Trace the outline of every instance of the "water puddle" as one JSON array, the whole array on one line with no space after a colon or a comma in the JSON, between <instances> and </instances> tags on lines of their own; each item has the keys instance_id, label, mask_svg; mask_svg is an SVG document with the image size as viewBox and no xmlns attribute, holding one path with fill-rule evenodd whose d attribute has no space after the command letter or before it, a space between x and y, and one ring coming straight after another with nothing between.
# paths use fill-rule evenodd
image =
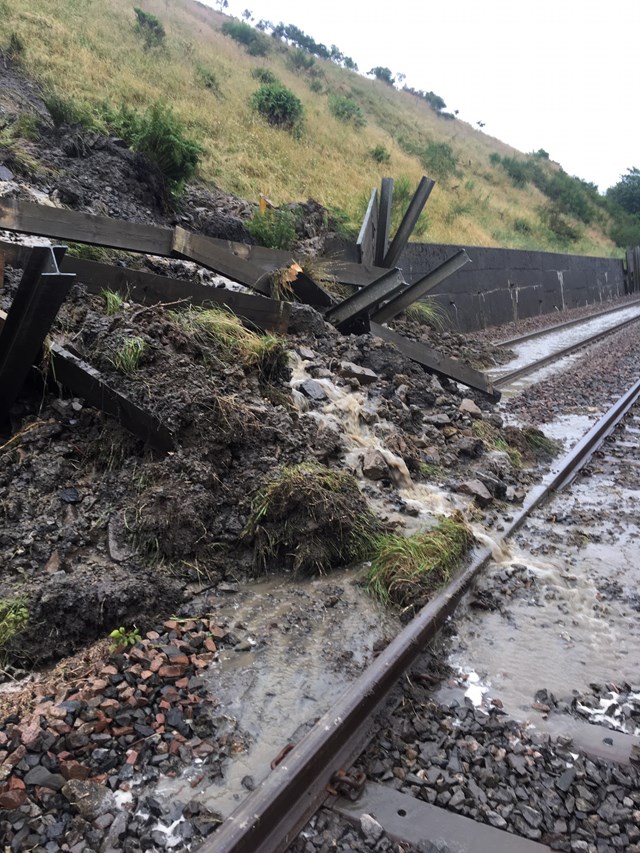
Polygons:
<instances>
[{"instance_id":1,"label":"water puddle","mask_svg":"<svg viewBox=\"0 0 640 853\"><path fill-rule=\"evenodd\" d=\"M231 812L253 784L257 785L269 774L271 762L289 741L298 739L302 731L326 711L373 658L376 644L386 644L399 630L398 620L375 602L362 586L365 568L333 572L329 576L293 583L285 577L243 585L236 594L215 604L212 611L218 624L229 624L236 635L251 630L244 651L224 650L209 671L210 690L219 702L216 713L224 714L246 745L246 750L237 752L227 766L220 784L200 783L193 788L191 783L201 775L203 767L196 765L180 779L163 779L158 790L161 795L185 801L195 798L224 816Z\"/></svg>"}]
</instances>

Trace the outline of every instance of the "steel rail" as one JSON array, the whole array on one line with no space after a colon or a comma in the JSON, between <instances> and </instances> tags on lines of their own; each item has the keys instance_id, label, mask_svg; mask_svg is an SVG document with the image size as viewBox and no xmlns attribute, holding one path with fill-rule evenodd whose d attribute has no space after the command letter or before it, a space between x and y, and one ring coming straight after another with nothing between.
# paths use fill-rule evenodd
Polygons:
<instances>
[{"instance_id":1,"label":"steel rail","mask_svg":"<svg viewBox=\"0 0 640 853\"><path fill-rule=\"evenodd\" d=\"M447 587L425 606L283 760L224 822L211 839L199 848L201 853L278 853L287 849L307 821L327 798L326 786L339 768L349 766L363 750L376 727L376 719L385 709L393 690L404 673L446 622L475 578L491 559L491 549L484 548L475 553L470 565L456 575ZM499 541L504 542L517 531L531 513L550 495L567 484L625 415L640 395L640 379L607 412L583 438L545 477L529 494Z\"/></svg>"},{"instance_id":2,"label":"steel rail","mask_svg":"<svg viewBox=\"0 0 640 853\"><path fill-rule=\"evenodd\" d=\"M516 345L538 337L582 324L586 324L590 321L640 304L640 299L633 299L621 305L598 312L579 318L559 323L519 336L492 342L493 345L502 347Z\"/></svg>"},{"instance_id":3,"label":"steel rail","mask_svg":"<svg viewBox=\"0 0 640 853\"><path fill-rule=\"evenodd\" d=\"M501 376L491 376L494 387L502 387L525 375L535 372L548 364L560 360L578 350L623 329L632 324L640 321L640 315L629 319L611 328L604 330L555 352Z\"/></svg>"}]
</instances>

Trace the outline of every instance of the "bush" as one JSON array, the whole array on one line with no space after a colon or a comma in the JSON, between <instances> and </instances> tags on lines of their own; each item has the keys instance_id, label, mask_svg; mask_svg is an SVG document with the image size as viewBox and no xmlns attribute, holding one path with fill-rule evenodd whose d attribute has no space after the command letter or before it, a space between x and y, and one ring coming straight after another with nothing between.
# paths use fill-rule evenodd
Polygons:
<instances>
[{"instance_id":1,"label":"bush","mask_svg":"<svg viewBox=\"0 0 640 853\"><path fill-rule=\"evenodd\" d=\"M514 229L518 234L527 235L531 234L533 229L531 225L528 220L521 218L516 218L514 221Z\"/></svg>"},{"instance_id":2,"label":"bush","mask_svg":"<svg viewBox=\"0 0 640 853\"><path fill-rule=\"evenodd\" d=\"M323 94L323 85L319 79L311 79L308 84L311 91L317 94Z\"/></svg>"},{"instance_id":3,"label":"bush","mask_svg":"<svg viewBox=\"0 0 640 853\"><path fill-rule=\"evenodd\" d=\"M628 169L626 175L622 176L618 182L607 190L606 196L629 214L640 215L640 170L634 167Z\"/></svg>"},{"instance_id":4,"label":"bush","mask_svg":"<svg viewBox=\"0 0 640 853\"><path fill-rule=\"evenodd\" d=\"M390 162L390 153L382 144L377 145L369 151L370 156L378 163L382 164Z\"/></svg>"},{"instance_id":5,"label":"bush","mask_svg":"<svg viewBox=\"0 0 640 853\"><path fill-rule=\"evenodd\" d=\"M456 172L457 162L455 155L451 146L447 143L433 142L429 142L422 153L421 158L423 166L438 178L443 180Z\"/></svg>"},{"instance_id":6,"label":"bush","mask_svg":"<svg viewBox=\"0 0 640 853\"><path fill-rule=\"evenodd\" d=\"M246 222L247 230L259 245L270 248L287 250L293 247L296 237L295 218L289 210L283 209L268 209L263 213L257 210L252 219Z\"/></svg>"},{"instance_id":7,"label":"bush","mask_svg":"<svg viewBox=\"0 0 640 853\"><path fill-rule=\"evenodd\" d=\"M492 152L489 156L489 160L492 165L494 166L498 166L501 162L502 159L500 155L496 152Z\"/></svg>"},{"instance_id":8,"label":"bush","mask_svg":"<svg viewBox=\"0 0 640 853\"><path fill-rule=\"evenodd\" d=\"M223 33L244 46L250 55L255 56L265 56L269 51L269 41L265 35L244 22L231 20L224 22L221 29Z\"/></svg>"},{"instance_id":9,"label":"bush","mask_svg":"<svg viewBox=\"0 0 640 853\"><path fill-rule=\"evenodd\" d=\"M303 71L308 71L315 65L315 58L305 50L298 48L291 51L290 52L287 58L287 63L294 72Z\"/></svg>"},{"instance_id":10,"label":"bush","mask_svg":"<svg viewBox=\"0 0 640 853\"><path fill-rule=\"evenodd\" d=\"M366 126L366 119L360 106L351 97L334 94L330 95L328 103L330 112L339 120L345 123L350 123L359 128Z\"/></svg>"},{"instance_id":11,"label":"bush","mask_svg":"<svg viewBox=\"0 0 640 853\"><path fill-rule=\"evenodd\" d=\"M262 67L258 67L251 70L251 77L259 81L264 84L276 84L280 82L274 73L269 69Z\"/></svg>"},{"instance_id":12,"label":"bush","mask_svg":"<svg viewBox=\"0 0 640 853\"><path fill-rule=\"evenodd\" d=\"M187 137L184 126L170 108L159 101L150 106L144 114L139 114L123 105L117 113L107 113L106 118L109 125L135 150L144 155L157 166L165 182L165 188L168 195L177 196L180 192L184 183L192 177L196 170L201 149L199 145Z\"/></svg>"},{"instance_id":13,"label":"bush","mask_svg":"<svg viewBox=\"0 0 640 853\"><path fill-rule=\"evenodd\" d=\"M628 249L640 245L640 218L618 209L618 211L612 213L613 217L613 221L609 229L609 236L619 248Z\"/></svg>"},{"instance_id":14,"label":"bush","mask_svg":"<svg viewBox=\"0 0 640 853\"><path fill-rule=\"evenodd\" d=\"M546 207L541 213L541 218L543 222L556 239L561 245L566 245L579 240L580 234L559 212L555 207Z\"/></svg>"},{"instance_id":15,"label":"bush","mask_svg":"<svg viewBox=\"0 0 640 853\"><path fill-rule=\"evenodd\" d=\"M146 47L150 47L159 46L164 41L166 33L163 24L155 15L148 13L137 7L133 7L137 19L136 30L143 37Z\"/></svg>"},{"instance_id":16,"label":"bush","mask_svg":"<svg viewBox=\"0 0 640 853\"><path fill-rule=\"evenodd\" d=\"M263 84L253 95L250 100L251 106L265 118L271 125L291 130L299 127L303 116L303 104L292 91L280 84Z\"/></svg>"},{"instance_id":17,"label":"bush","mask_svg":"<svg viewBox=\"0 0 640 853\"><path fill-rule=\"evenodd\" d=\"M500 161L503 168L511 179L514 186L521 188L525 187L529 180L530 174L527 163L514 157L505 157Z\"/></svg>"}]
</instances>

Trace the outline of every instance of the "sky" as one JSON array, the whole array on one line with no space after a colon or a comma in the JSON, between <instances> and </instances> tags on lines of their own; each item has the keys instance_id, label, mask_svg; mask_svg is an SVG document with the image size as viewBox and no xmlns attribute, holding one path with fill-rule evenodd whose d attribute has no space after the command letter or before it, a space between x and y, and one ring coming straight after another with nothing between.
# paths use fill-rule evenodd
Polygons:
<instances>
[{"instance_id":1,"label":"sky","mask_svg":"<svg viewBox=\"0 0 640 853\"><path fill-rule=\"evenodd\" d=\"M603 192L631 167L640 165L640 111L635 105L639 66L634 40L640 29L640 0L536 0L527 4L513 0L399 0L379 5L361 0L322 0L313 3L296 0L229 0L228 13L238 16L248 8L255 18L294 24L325 45L336 44L343 53L352 57L363 73L378 65L406 75L405 85L435 92L445 100L448 111L459 110L459 117L475 126L482 120L485 132L526 153L542 148L569 173L596 184ZM215 8L216 0L204 0Z\"/></svg>"}]
</instances>

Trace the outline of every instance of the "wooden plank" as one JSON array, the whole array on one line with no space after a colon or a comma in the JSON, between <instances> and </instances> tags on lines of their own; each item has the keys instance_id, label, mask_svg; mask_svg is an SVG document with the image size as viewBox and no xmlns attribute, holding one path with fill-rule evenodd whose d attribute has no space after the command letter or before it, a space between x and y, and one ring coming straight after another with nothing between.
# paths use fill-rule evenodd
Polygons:
<instances>
[{"instance_id":1,"label":"wooden plank","mask_svg":"<svg viewBox=\"0 0 640 853\"><path fill-rule=\"evenodd\" d=\"M75 278L74 274L64 274L58 270L57 260L62 258L63 251L54 252L51 247L34 247L12 302L0 335L0 419L7 419L10 408L20 392L42 347L51 325Z\"/></svg>"},{"instance_id":2,"label":"wooden plank","mask_svg":"<svg viewBox=\"0 0 640 853\"><path fill-rule=\"evenodd\" d=\"M250 261L235 256L214 243L211 239L202 235L194 234L178 226L174 230L174 234L171 254L193 261L217 273L269 296L271 292L270 277L259 267Z\"/></svg>"},{"instance_id":3,"label":"wooden plank","mask_svg":"<svg viewBox=\"0 0 640 853\"><path fill-rule=\"evenodd\" d=\"M499 391L495 389L484 374L460 362L445 356L421 343L410 340L378 323L372 322L370 326L372 334L392 343L404 354L430 371L446 378L451 379L486 394L492 401L498 401L501 395Z\"/></svg>"},{"instance_id":4,"label":"wooden plank","mask_svg":"<svg viewBox=\"0 0 640 853\"><path fill-rule=\"evenodd\" d=\"M175 449L175 438L169 429L156 417L143 409L124 395L110 386L98 371L74 353L54 342L51 347L51 368L56 381L68 388L74 395L83 399L92 406L116 418L122 426L161 452L167 452Z\"/></svg>"},{"instance_id":5,"label":"wooden plank","mask_svg":"<svg viewBox=\"0 0 640 853\"><path fill-rule=\"evenodd\" d=\"M371 318L377 323L383 323L395 317L420 298L471 260L465 250L461 249L433 270L384 304Z\"/></svg>"},{"instance_id":6,"label":"wooden plank","mask_svg":"<svg viewBox=\"0 0 640 853\"><path fill-rule=\"evenodd\" d=\"M291 305L285 302L176 279L142 271L132 270L67 256L61 266L64 271L73 272L89 292L98 294L105 288L118 292L125 298L144 305L151 305L161 302L171 302L183 299L196 306L217 306L226 307L251 326L261 330L283 334L287 331Z\"/></svg>"},{"instance_id":7,"label":"wooden plank","mask_svg":"<svg viewBox=\"0 0 640 853\"><path fill-rule=\"evenodd\" d=\"M396 233L381 265L389 268L395 266L406 246L424 207L434 186L435 182L427 177L423 176Z\"/></svg>"},{"instance_id":8,"label":"wooden plank","mask_svg":"<svg viewBox=\"0 0 640 853\"><path fill-rule=\"evenodd\" d=\"M359 262L372 264L374 261L376 246L376 238L378 227L378 222L377 189L373 188L367 208L356 243L356 249Z\"/></svg>"},{"instance_id":9,"label":"wooden plank","mask_svg":"<svg viewBox=\"0 0 640 853\"><path fill-rule=\"evenodd\" d=\"M129 251L167 256L171 254L173 243L173 229L146 224L123 221L63 209L44 206L14 199L0 199L0 228L11 231L47 237L62 240L93 244Z\"/></svg>"},{"instance_id":10,"label":"wooden plank","mask_svg":"<svg viewBox=\"0 0 640 853\"><path fill-rule=\"evenodd\" d=\"M110 387L96 370L74 353L56 343L52 343L50 349L51 366L53 375L56 380L91 405L117 418L124 427L157 449L166 452L175 448L175 440L173 434L155 417L142 409L124 395ZM7 319L7 312L0 310L0 334Z\"/></svg>"},{"instance_id":11,"label":"wooden plank","mask_svg":"<svg viewBox=\"0 0 640 853\"><path fill-rule=\"evenodd\" d=\"M382 300L390 297L406 286L400 270L396 269L387 272L371 284L357 292L326 312L325 319L342 331L347 330L354 322L363 318L374 312Z\"/></svg>"},{"instance_id":12,"label":"wooden plank","mask_svg":"<svg viewBox=\"0 0 640 853\"><path fill-rule=\"evenodd\" d=\"M382 179L379 208L378 227L378 232L376 236L376 243L374 259L374 263L379 266L383 266L383 262L388 250L389 237L391 221L392 204L394 184L393 178L386 177Z\"/></svg>"}]
</instances>

